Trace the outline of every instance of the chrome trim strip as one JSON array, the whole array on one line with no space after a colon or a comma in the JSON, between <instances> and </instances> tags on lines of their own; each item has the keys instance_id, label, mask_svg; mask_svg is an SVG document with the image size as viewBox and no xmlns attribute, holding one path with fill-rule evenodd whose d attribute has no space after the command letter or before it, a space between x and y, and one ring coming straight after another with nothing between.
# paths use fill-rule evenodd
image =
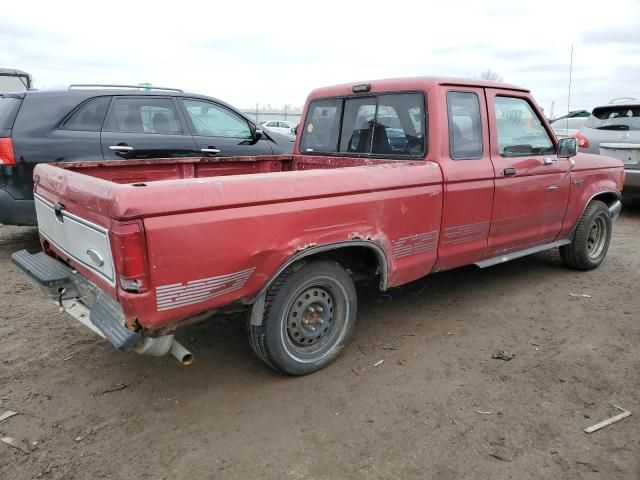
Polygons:
<instances>
[{"instance_id":1,"label":"chrome trim strip","mask_svg":"<svg viewBox=\"0 0 640 480\"><path fill-rule=\"evenodd\" d=\"M518 258L532 254L571 243L571 239L564 239L562 240L556 241L549 243L528 248L523 250L517 251L476 262L473 264L480 268L484 268L509 261Z\"/></svg>"}]
</instances>

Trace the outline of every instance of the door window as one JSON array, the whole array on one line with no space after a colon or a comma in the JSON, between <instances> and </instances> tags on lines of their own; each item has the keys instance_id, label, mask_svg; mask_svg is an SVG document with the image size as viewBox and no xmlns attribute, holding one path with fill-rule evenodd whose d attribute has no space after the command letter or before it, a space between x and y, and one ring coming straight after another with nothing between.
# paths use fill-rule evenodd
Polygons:
<instances>
[{"instance_id":1,"label":"door window","mask_svg":"<svg viewBox=\"0 0 640 480\"><path fill-rule=\"evenodd\" d=\"M111 98L112 97L96 97L84 103L74 112L67 119L60 128L67 130L82 131L99 131L102 127L103 123Z\"/></svg>"},{"instance_id":2,"label":"door window","mask_svg":"<svg viewBox=\"0 0 640 480\"><path fill-rule=\"evenodd\" d=\"M162 134L181 134L182 130L173 101L167 98L156 98L123 97L115 99L105 127L106 131L129 133Z\"/></svg>"},{"instance_id":3,"label":"door window","mask_svg":"<svg viewBox=\"0 0 640 480\"><path fill-rule=\"evenodd\" d=\"M555 153L555 147L541 121L528 102L520 98L495 96L495 109L499 154L504 157L514 157L549 154Z\"/></svg>"},{"instance_id":4,"label":"door window","mask_svg":"<svg viewBox=\"0 0 640 480\"><path fill-rule=\"evenodd\" d=\"M248 122L234 113L223 107L209 102L193 100L183 100L186 109L193 126L195 134L201 136L222 137L231 138L248 139L252 136Z\"/></svg>"},{"instance_id":5,"label":"door window","mask_svg":"<svg viewBox=\"0 0 640 480\"><path fill-rule=\"evenodd\" d=\"M461 92L449 91L447 96L448 120L450 155L453 160L470 159L477 159L483 157L482 127L481 120L479 99L477 94L472 92Z\"/></svg>"}]
</instances>

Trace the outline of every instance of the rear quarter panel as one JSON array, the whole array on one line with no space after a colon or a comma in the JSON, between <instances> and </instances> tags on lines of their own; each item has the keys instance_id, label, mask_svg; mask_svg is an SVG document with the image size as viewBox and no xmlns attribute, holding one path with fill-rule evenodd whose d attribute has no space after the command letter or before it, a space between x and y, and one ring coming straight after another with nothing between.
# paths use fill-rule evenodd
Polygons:
<instances>
[{"instance_id":1,"label":"rear quarter panel","mask_svg":"<svg viewBox=\"0 0 640 480\"><path fill-rule=\"evenodd\" d=\"M436 240L423 234L439 229L442 204L442 176L438 166L430 162L399 162L384 165L278 173L256 176L250 181L240 176L185 183L184 195L190 194L199 204L203 195L215 193L215 204L228 206L198 211L144 217L152 290L146 294L121 297L124 304L132 300L141 325L159 329L200 312L238 301L248 303L286 261L297 253L311 247L355 240L371 241L384 250L388 267L388 285L393 286L422 277L430 271L436 259ZM155 197L157 202L170 202L171 198L157 188L154 195L149 188L147 198Z\"/></svg>"}]
</instances>

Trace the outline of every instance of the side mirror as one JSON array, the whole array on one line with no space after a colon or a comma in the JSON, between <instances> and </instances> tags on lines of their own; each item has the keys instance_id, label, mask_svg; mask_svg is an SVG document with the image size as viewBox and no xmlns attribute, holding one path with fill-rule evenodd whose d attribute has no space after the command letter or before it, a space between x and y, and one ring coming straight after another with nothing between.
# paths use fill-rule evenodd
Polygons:
<instances>
[{"instance_id":1,"label":"side mirror","mask_svg":"<svg viewBox=\"0 0 640 480\"><path fill-rule=\"evenodd\" d=\"M291 132L295 135L297 135L299 126L294 126L296 127L291 128Z\"/></svg>"},{"instance_id":2,"label":"side mirror","mask_svg":"<svg viewBox=\"0 0 640 480\"><path fill-rule=\"evenodd\" d=\"M560 158L570 158L576 156L578 147L576 138L563 138L558 141L558 149L557 156Z\"/></svg>"},{"instance_id":3,"label":"side mirror","mask_svg":"<svg viewBox=\"0 0 640 480\"><path fill-rule=\"evenodd\" d=\"M256 127L254 134L254 141L259 141L263 136L263 130L260 128Z\"/></svg>"}]
</instances>

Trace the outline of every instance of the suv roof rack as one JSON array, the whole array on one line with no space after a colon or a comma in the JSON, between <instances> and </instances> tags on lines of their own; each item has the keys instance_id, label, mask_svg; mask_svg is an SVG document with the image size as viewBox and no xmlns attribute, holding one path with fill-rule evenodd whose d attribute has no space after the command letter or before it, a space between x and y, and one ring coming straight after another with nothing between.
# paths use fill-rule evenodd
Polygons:
<instances>
[{"instance_id":1,"label":"suv roof rack","mask_svg":"<svg viewBox=\"0 0 640 480\"><path fill-rule=\"evenodd\" d=\"M184 90L176 88L171 88L157 87L145 85L129 85L107 84L73 84L68 87L68 90L81 89L96 89L100 88L111 89L127 89L148 90L173 91L182 93Z\"/></svg>"},{"instance_id":2,"label":"suv roof rack","mask_svg":"<svg viewBox=\"0 0 640 480\"><path fill-rule=\"evenodd\" d=\"M611 100L610 100L609 104L616 104L630 102L636 101L636 98L632 97L618 97Z\"/></svg>"}]
</instances>

